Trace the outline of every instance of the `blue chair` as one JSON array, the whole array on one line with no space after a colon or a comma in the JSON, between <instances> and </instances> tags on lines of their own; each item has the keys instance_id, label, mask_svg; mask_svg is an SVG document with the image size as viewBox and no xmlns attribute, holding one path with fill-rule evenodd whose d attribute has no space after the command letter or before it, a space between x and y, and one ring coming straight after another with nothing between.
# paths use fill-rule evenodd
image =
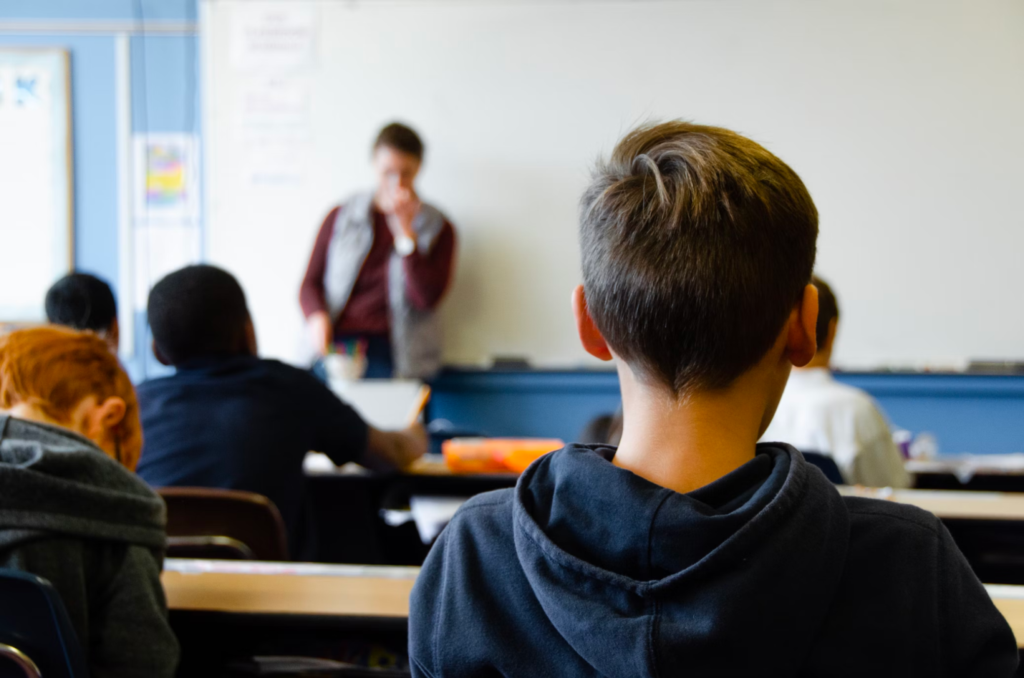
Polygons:
<instances>
[{"instance_id":1,"label":"blue chair","mask_svg":"<svg viewBox=\"0 0 1024 678\"><path fill-rule=\"evenodd\" d=\"M845 482L839 469L834 460L830 457L820 453L807 451L802 453L806 461L821 470L828 480L837 485L843 485Z\"/></svg>"},{"instance_id":2,"label":"blue chair","mask_svg":"<svg viewBox=\"0 0 1024 678\"><path fill-rule=\"evenodd\" d=\"M49 582L32 574L10 569L0 569L0 678L16 677L39 678L88 678L88 672L82 651L66 610L57 592Z\"/></svg>"}]
</instances>

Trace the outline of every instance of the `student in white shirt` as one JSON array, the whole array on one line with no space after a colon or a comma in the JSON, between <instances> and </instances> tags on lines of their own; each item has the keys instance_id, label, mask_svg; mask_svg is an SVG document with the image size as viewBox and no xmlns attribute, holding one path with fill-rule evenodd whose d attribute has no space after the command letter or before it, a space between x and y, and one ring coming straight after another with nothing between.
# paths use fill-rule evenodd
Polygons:
<instances>
[{"instance_id":1,"label":"student in white shirt","mask_svg":"<svg viewBox=\"0 0 1024 678\"><path fill-rule=\"evenodd\" d=\"M807 366L793 370L773 420L763 436L761 441L786 442L805 452L817 452L833 458L846 483L878 487L909 487L913 479L904 468L902 456L893 441L887 420L873 399L863 391L836 381L829 368L839 317L838 305L831 288L816 276L813 281L819 292L819 312L816 329L818 348L816 355Z\"/></svg>"}]
</instances>

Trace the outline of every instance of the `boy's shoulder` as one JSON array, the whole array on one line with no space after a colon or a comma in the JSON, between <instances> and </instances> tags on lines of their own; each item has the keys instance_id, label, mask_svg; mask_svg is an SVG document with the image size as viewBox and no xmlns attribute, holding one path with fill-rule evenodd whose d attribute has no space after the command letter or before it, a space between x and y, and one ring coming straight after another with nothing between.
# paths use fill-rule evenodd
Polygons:
<instances>
[{"instance_id":1,"label":"boy's shoulder","mask_svg":"<svg viewBox=\"0 0 1024 678\"><path fill-rule=\"evenodd\" d=\"M943 563L963 559L951 536L939 518L933 514L917 507L892 501L859 497L843 497L849 519L847 563L869 580L874 576L884 576L884 572L905 567L907 563L916 563L915 567L927 570L946 567Z\"/></svg>"},{"instance_id":2,"label":"boy's shoulder","mask_svg":"<svg viewBox=\"0 0 1024 678\"><path fill-rule=\"evenodd\" d=\"M463 504L454 515L449 525L459 531L479 532L495 535L501 534L506 527L511 535L514 495L515 490L511 488L506 488L482 493L472 497Z\"/></svg>"},{"instance_id":3,"label":"boy's shoulder","mask_svg":"<svg viewBox=\"0 0 1024 678\"><path fill-rule=\"evenodd\" d=\"M515 560L515 543L513 523L514 507L514 488L508 488L491 491L473 496L460 507L444 530L438 542L444 545L439 550L447 553L445 568L452 567L461 572L488 568L496 561Z\"/></svg>"},{"instance_id":4,"label":"boy's shoulder","mask_svg":"<svg viewBox=\"0 0 1024 678\"><path fill-rule=\"evenodd\" d=\"M326 385L320 381L308 370L271 358L257 358L255 364L254 372L270 375L296 383L320 389L327 389Z\"/></svg>"},{"instance_id":5,"label":"boy's shoulder","mask_svg":"<svg viewBox=\"0 0 1024 678\"><path fill-rule=\"evenodd\" d=\"M201 384L206 385L222 381L226 383L249 382L272 382L278 385L286 384L308 389L326 389L325 385L319 381L308 371L275 359L251 357L227 359L222 363L196 371L180 369L172 374L147 380L136 386L139 393L157 393L167 390L171 390L191 384Z\"/></svg>"},{"instance_id":6,"label":"boy's shoulder","mask_svg":"<svg viewBox=\"0 0 1024 678\"><path fill-rule=\"evenodd\" d=\"M862 526L872 530L882 529L901 534L912 534L922 537L942 537L944 528L939 518L932 513L914 506L897 502L872 498L852 496L844 496L843 499L851 519L851 526Z\"/></svg>"},{"instance_id":7,"label":"boy's shoulder","mask_svg":"<svg viewBox=\"0 0 1024 678\"><path fill-rule=\"evenodd\" d=\"M443 572L456 581L491 581L483 588L502 587L512 583L506 579L501 585L485 577L481 580L476 576L481 572L488 570L497 563L504 564L517 562L513 525L514 488L507 488L475 495L463 504L457 511L436 541L429 554L415 588L413 599L441 597L452 594L451 590L442 591L440 586L428 586L427 581Z\"/></svg>"}]
</instances>

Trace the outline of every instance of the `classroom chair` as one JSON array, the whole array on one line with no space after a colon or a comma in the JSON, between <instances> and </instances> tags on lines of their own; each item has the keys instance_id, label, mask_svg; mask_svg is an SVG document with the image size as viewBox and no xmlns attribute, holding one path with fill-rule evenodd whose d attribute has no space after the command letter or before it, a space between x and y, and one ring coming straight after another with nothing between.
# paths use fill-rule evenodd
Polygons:
<instances>
[{"instance_id":1,"label":"classroom chair","mask_svg":"<svg viewBox=\"0 0 1024 678\"><path fill-rule=\"evenodd\" d=\"M28 573L9 569L0 569L0 677L53 678L88 678L88 673L83 654L63 603L53 586L44 579Z\"/></svg>"},{"instance_id":2,"label":"classroom chair","mask_svg":"<svg viewBox=\"0 0 1024 678\"><path fill-rule=\"evenodd\" d=\"M281 561L289 560L285 526L277 508L267 497L254 493L232 490L191 487L165 487L157 490L167 505L168 557Z\"/></svg>"},{"instance_id":3,"label":"classroom chair","mask_svg":"<svg viewBox=\"0 0 1024 678\"><path fill-rule=\"evenodd\" d=\"M832 458L823 454L816 452L802 452L806 461L821 470L828 480L837 485L843 485L845 482L837 465Z\"/></svg>"}]
</instances>

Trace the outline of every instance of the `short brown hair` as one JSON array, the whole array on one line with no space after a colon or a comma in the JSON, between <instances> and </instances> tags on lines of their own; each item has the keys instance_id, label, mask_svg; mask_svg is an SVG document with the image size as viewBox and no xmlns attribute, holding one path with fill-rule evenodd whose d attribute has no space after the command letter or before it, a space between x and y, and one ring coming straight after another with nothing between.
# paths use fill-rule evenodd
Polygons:
<instances>
[{"instance_id":1,"label":"short brown hair","mask_svg":"<svg viewBox=\"0 0 1024 678\"><path fill-rule=\"evenodd\" d=\"M760 145L729 130L675 121L641 126L623 137L608 160L599 163L581 200L580 231L584 285L589 312L612 350L647 378L661 383L678 394L691 390L723 388L754 365L768 352L812 276L818 228L817 210L797 173Z\"/></svg>"},{"instance_id":2,"label":"short brown hair","mask_svg":"<svg viewBox=\"0 0 1024 678\"><path fill-rule=\"evenodd\" d=\"M116 460L131 471L136 467L142 449L142 433L136 396L131 381L103 339L90 331L81 332L58 326L45 326L15 331L0 338L0 409L9 409L22 403L36 407L55 422L67 422L75 409L87 396L94 395L100 403L113 396L123 398L127 410L118 430L119 455Z\"/></svg>"},{"instance_id":3,"label":"short brown hair","mask_svg":"<svg viewBox=\"0 0 1024 678\"><path fill-rule=\"evenodd\" d=\"M818 290L818 314L816 326L816 333L817 345L819 349L823 348L828 338L829 328L833 320L839 320L839 309L837 300L830 286L820 278L814 275L812 282Z\"/></svg>"},{"instance_id":4,"label":"short brown hair","mask_svg":"<svg viewBox=\"0 0 1024 678\"><path fill-rule=\"evenodd\" d=\"M424 153L424 145L420 137L412 128L397 122L392 122L380 130L373 146L374 152L381 147L385 146L414 157L418 160L422 161Z\"/></svg>"}]
</instances>

